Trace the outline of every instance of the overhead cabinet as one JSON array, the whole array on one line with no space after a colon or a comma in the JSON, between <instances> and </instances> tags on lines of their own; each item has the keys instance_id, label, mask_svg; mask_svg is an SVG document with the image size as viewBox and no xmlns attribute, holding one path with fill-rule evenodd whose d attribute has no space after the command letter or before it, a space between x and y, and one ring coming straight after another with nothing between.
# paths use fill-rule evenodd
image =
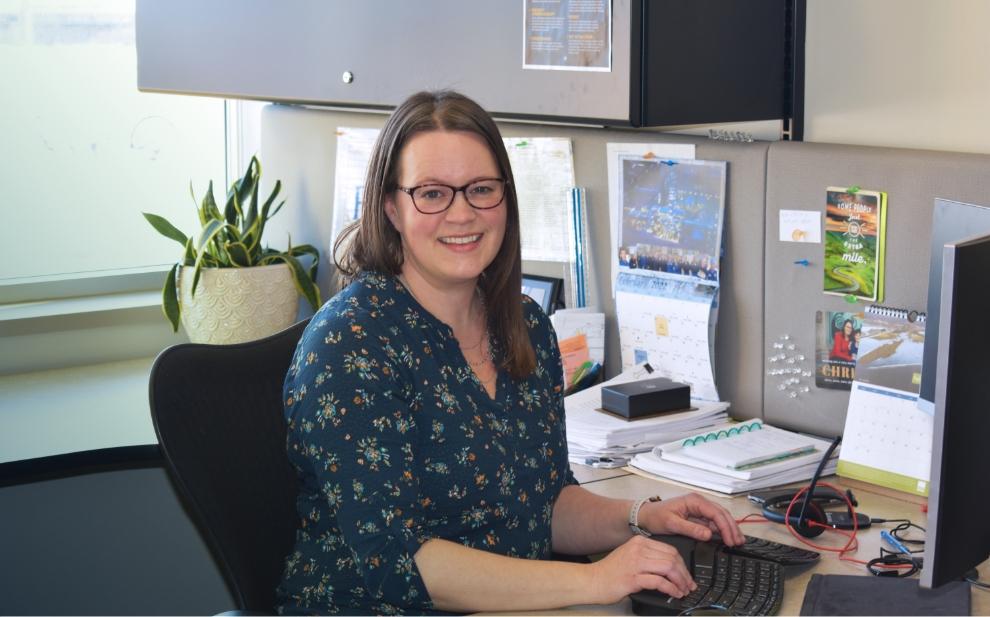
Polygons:
<instances>
[{"instance_id":1,"label":"overhead cabinet","mask_svg":"<svg viewBox=\"0 0 990 617\"><path fill-rule=\"evenodd\" d=\"M138 85L142 91L196 94L323 106L387 109L421 89L452 88L465 92L499 117L621 126L659 126L784 118L787 114L793 15L793 0L614 0L611 4L611 67L605 71L524 69L524 10L537 6L523 1L459 0L209 0L137 0Z\"/></svg>"}]
</instances>

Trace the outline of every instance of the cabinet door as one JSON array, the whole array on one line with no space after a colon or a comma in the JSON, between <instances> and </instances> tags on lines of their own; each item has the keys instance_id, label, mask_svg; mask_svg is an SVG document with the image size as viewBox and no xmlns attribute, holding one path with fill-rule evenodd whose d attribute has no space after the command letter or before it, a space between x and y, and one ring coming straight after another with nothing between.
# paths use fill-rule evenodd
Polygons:
<instances>
[{"instance_id":1,"label":"cabinet door","mask_svg":"<svg viewBox=\"0 0 990 617\"><path fill-rule=\"evenodd\" d=\"M612 0L612 68L606 72L523 69L523 0L250 0L137 0L138 83L140 90L208 95L344 107L391 108L413 92L425 89L454 88L476 99L483 107L503 117L616 124L639 124L639 35L640 0ZM353 76L348 84L344 74Z\"/></svg>"}]
</instances>

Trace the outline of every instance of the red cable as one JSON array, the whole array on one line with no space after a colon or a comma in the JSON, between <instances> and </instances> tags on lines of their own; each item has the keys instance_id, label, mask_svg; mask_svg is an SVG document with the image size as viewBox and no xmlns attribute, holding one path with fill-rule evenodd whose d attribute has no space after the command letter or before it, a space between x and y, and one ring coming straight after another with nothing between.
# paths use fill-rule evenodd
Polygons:
<instances>
[{"instance_id":1,"label":"red cable","mask_svg":"<svg viewBox=\"0 0 990 617\"><path fill-rule=\"evenodd\" d=\"M845 493L829 483L819 482L817 486L824 486L830 488L843 497L852 516L853 524L853 529L851 533L846 532L815 521L807 521L806 525L821 527L828 531L836 532L849 538L845 545L841 548L823 546L810 541L795 530L790 521L791 512L794 506L807 491L810 487L805 487L799 490L792 498L785 513L784 524L791 534L802 543L821 551L837 553L840 560L855 563L865 566L868 562L844 556L850 552L855 552L858 548L858 540L856 536L858 529L858 521L855 515L855 510L849 498ZM746 523L767 522L767 519L760 515L751 513L736 521L741 524ZM873 566L880 568L910 568L911 564L895 564L889 565L880 564Z\"/></svg>"}]
</instances>

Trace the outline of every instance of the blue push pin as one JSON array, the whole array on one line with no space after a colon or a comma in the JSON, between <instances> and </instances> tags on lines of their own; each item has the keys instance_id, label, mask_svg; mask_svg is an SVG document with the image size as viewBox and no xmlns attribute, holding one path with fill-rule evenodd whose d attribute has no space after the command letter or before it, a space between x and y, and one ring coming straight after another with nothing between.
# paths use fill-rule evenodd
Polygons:
<instances>
[{"instance_id":1,"label":"blue push pin","mask_svg":"<svg viewBox=\"0 0 990 617\"><path fill-rule=\"evenodd\" d=\"M794 261L794 264L804 266L806 267L810 265L810 263L808 259L802 259Z\"/></svg>"}]
</instances>

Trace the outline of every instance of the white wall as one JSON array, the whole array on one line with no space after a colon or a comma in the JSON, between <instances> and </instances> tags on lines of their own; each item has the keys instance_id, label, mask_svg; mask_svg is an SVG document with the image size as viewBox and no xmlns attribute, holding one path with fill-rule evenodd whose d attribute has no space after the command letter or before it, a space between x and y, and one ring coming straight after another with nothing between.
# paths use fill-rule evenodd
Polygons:
<instances>
[{"instance_id":1,"label":"white wall","mask_svg":"<svg viewBox=\"0 0 990 617\"><path fill-rule=\"evenodd\" d=\"M807 0L805 141L990 153L990 36L990 0Z\"/></svg>"}]
</instances>

